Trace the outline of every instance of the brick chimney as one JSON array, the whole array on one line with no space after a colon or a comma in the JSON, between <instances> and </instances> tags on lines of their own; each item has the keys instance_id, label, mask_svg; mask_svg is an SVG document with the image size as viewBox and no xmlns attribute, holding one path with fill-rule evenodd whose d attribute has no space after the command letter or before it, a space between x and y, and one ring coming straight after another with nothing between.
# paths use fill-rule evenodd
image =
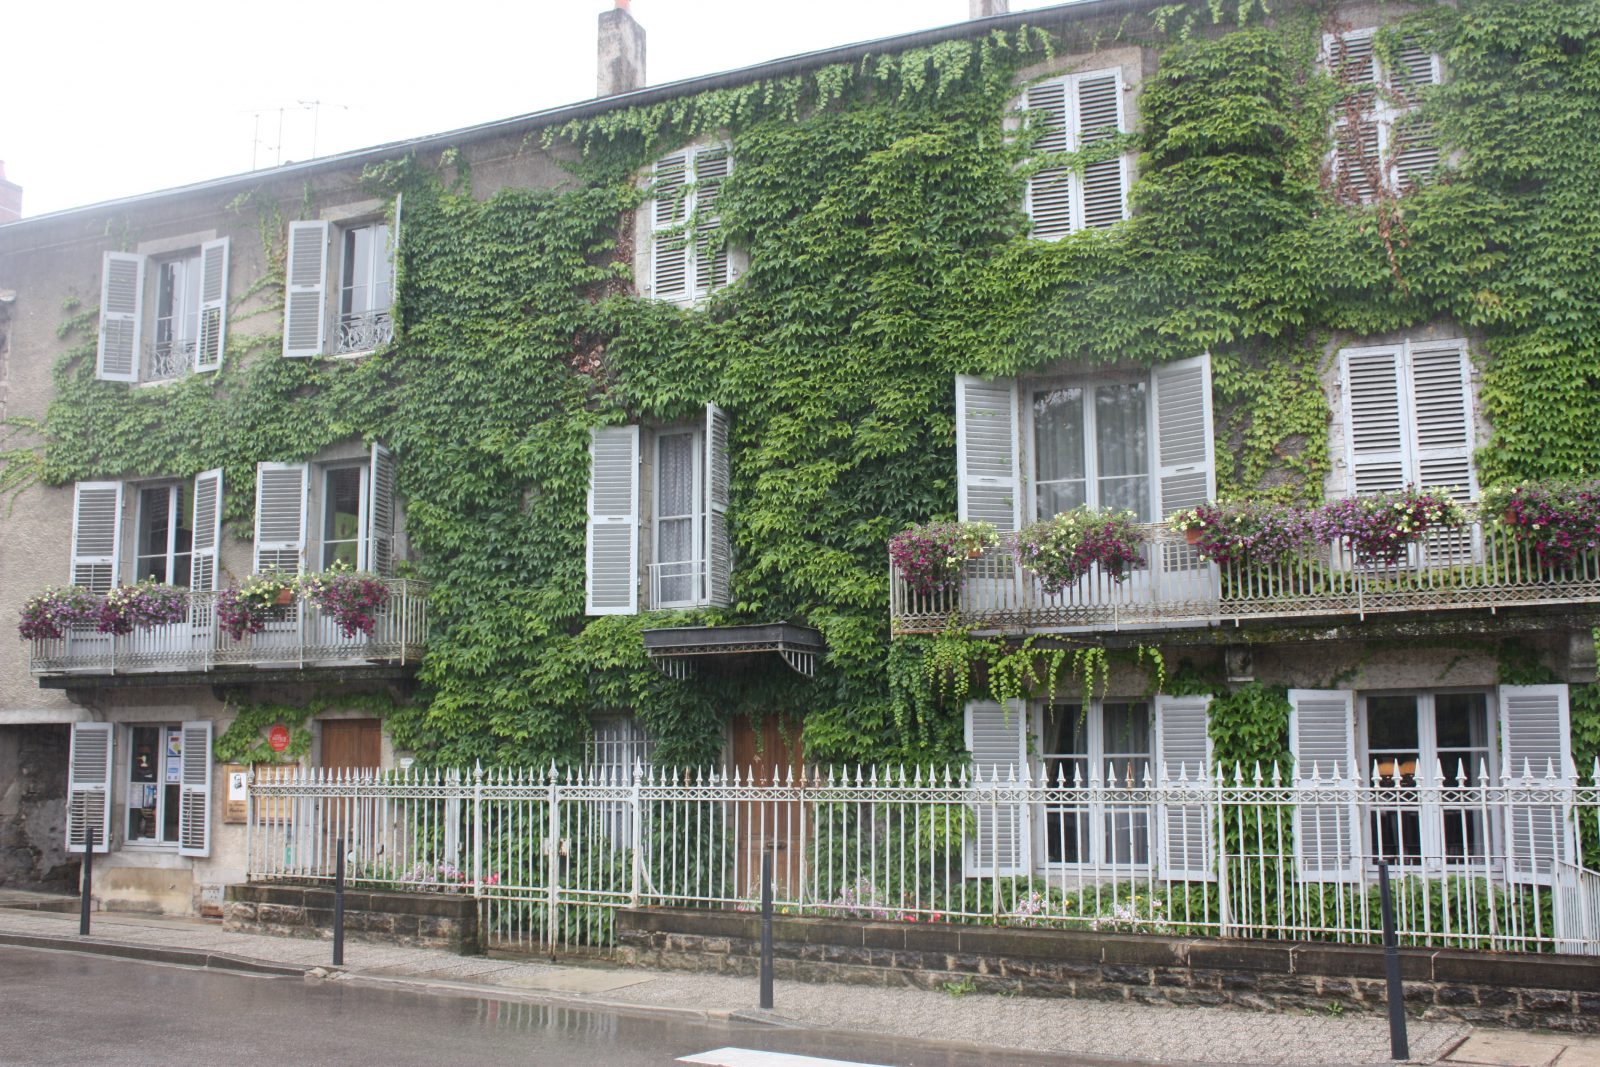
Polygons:
<instances>
[{"instance_id":1,"label":"brick chimney","mask_svg":"<svg viewBox=\"0 0 1600 1067\"><path fill-rule=\"evenodd\" d=\"M16 221L21 218L22 192L22 187L6 179L4 171L4 161L0 161L0 224Z\"/></svg>"},{"instance_id":2,"label":"brick chimney","mask_svg":"<svg viewBox=\"0 0 1600 1067\"><path fill-rule=\"evenodd\" d=\"M598 63L597 96L604 97L630 92L645 86L645 31L634 19L629 10L630 0L615 0L615 9L600 14L598 29Z\"/></svg>"},{"instance_id":3,"label":"brick chimney","mask_svg":"<svg viewBox=\"0 0 1600 1067\"><path fill-rule=\"evenodd\" d=\"M1008 10L1008 0L969 0L970 19L978 19L1007 14Z\"/></svg>"}]
</instances>

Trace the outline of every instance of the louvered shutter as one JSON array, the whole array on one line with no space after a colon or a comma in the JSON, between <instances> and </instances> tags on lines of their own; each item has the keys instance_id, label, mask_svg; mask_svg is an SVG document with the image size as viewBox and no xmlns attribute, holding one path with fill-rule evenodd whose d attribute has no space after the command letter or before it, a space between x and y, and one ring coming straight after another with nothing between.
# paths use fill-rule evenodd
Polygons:
<instances>
[{"instance_id":1,"label":"louvered shutter","mask_svg":"<svg viewBox=\"0 0 1600 1067\"><path fill-rule=\"evenodd\" d=\"M92 825L95 829L95 853L109 852L110 808L114 745L112 723L75 723L72 727L70 747L66 839L66 851L81 853L85 851L87 828Z\"/></svg>"},{"instance_id":2,"label":"louvered shutter","mask_svg":"<svg viewBox=\"0 0 1600 1067\"><path fill-rule=\"evenodd\" d=\"M1209 354L1194 358L1161 364L1151 371L1151 391L1154 398L1157 487L1160 518L1164 519L1181 509L1194 507L1215 498L1214 442ZM1201 558L1197 549L1181 540L1160 540L1151 547L1159 566L1156 574L1161 598L1170 601L1215 600L1220 591L1217 568Z\"/></svg>"},{"instance_id":3,"label":"louvered shutter","mask_svg":"<svg viewBox=\"0 0 1600 1067\"><path fill-rule=\"evenodd\" d=\"M1440 343L1413 343L1408 346L1408 365L1414 433L1414 480L1424 488L1456 487L1458 499L1469 499L1477 495L1472 461L1473 429L1468 356L1464 342L1453 340Z\"/></svg>"},{"instance_id":4,"label":"louvered shutter","mask_svg":"<svg viewBox=\"0 0 1600 1067\"><path fill-rule=\"evenodd\" d=\"M1513 789L1542 785L1552 776L1572 784L1575 777L1570 741L1571 736L1568 686L1561 684L1498 687L1503 772L1512 779ZM1571 854L1569 833L1560 804L1513 804L1508 807L1506 827L1510 874L1516 881L1549 882L1554 861L1565 860Z\"/></svg>"},{"instance_id":5,"label":"louvered shutter","mask_svg":"<svg viewBox=\"0 0 1600 1067\"><path fill-rule=\"evenodd\" d=\"M287 357L319 356L323 352L326 309L326 282L330 224L324 221L293 221L289 225L283 355Z\"/></svg>"},{"instance_id":6,"label":"louvered shutter","mask_svg":"<svg viewBox=\"0 0 1600 1067\"><path fill-rule=\"evenodd\" d=\"M1123 130L1120 70L1080 76L1075 83L1076 127L1075 147L1081 151L1116 136ZM1082 202L1079 218L1083 228L1102 228L1111 226L1124 219L1127 213L1127 183L1126 162L1120 154L1112 158L1086 165L1081 176Z\"/></svg>"},{"instance_id":7,"label":"louvered shutter","mask_svg":"<svg viewBox=\"0 0 1600 1067\"><path fill-rule=\"evenodd\" d=\"M194 481L193 498L193 529L190 588L194 592L214 591L217 587L217 568L220 539L223 471L220 467L197 475Z\"/></svg>"},{"instance_id":8,"label":"louvered shutter","mask_svg":"<svg viewBox=\"0 0 1600 1067\"><path fill-rule=\"evenodd\" d=\"M1018 429L1018 406L1015 383L1011 378L991 381L963 375L956 378L956 429L959 518L964 521L992 522L1001 533L1014 532L1020 527L1021 497L1017 453Z\"/></svg>"},{"instance_id":9,"label":"louvered shutter","mask_svg":"<svg viewBox=\"0 0 1600 1067\"><path fill-rule=\"evenodd\" d=\"M720 220L718 209L722 183L731 171L731 159L725 148L718 147L697 152L694 157L695 171L694 213L696 217L696 241L694 257L694 290L697 295L704 295L717 288L726 285L730 279L728 248L720 239Z\"/></svg>"},{"instance_id":10,"label":"louvered shutter","mask_svg":"<svg viewBox=\"0 0 1600 1067\"><path fill-rule=\"evenodd\" d=\"M1350 690L1290 690L1290 745L1295 759L1295 785L1299 799L1294 811L1294 854L1300 880L1315 882L1351 882L1359 880L1362 862L1360 827L1356 812L1356 763L1354 729L1353 694Z\"/></svg>"},{"instance_id":11,"label":"louvered shutter","mask_svg":"<svg viewBox=\"0 0 1600 1067\"><path fill-rule=\"evenodd\" d=\"M681 153L663 159L656 164L654 174L654 197L652 209L651 295L659 299L684 300L691 295L689 287L689 244L687 235L682 229L686 215L684 188L687 178L688 156Z\"/></svg>"},{"instance_id":12,"label":"louvered shutter","mask_svg":"<svg viewBox=\"0 0 1600 1067\"><path fill-rule=\"evenodd\" d=\"M1411 478L1406 439L1408 434L1403 395L1403 379L1400 347L1345 350L1344 357L1344 391L1346 399L1348 456L1351 488L1359 495L1401 490Z\"/></svg>"},{"instance_id":13,"label":"louvered shutter","mask_svg":"<svg viewBox=\"0 0 1600 1067\"><path fill-rule=\"evenodd\" d=\"M1414 114L1402 113L1393 122L1390 151L1397 189L1403 191L1429 174L1439 162L1440 156L1432 126L1418 120ZM1412 43L1407 43L1400 48L1389 74L1390 89L1396 98L1397 107L1409 108L1414 107L1423 88L1440 81L1440 65L1437 57Z\"/></svg>"},{"instance_id":14,"label":"louvered shutter","mask_svg":"<svg viewBox=\"0 0 1600 1067\"><path fill-rule=\"evenodd\" d=\"M983 789L998 785L995 794L976 803L974 832L966 850L966 877L991 877L1027 874L1030 861L1029 810L1022 793L1009 788L1010 783L1022 783L1027 773L1027 752L1026 707L1020 702L1010 701L1006 707L993 700L968 701L965 711L965 736L972 763L974 784Z\"/></svg>"},{"instance_id":15,"label":"louvered shutter","mask_svg":"<svg viewBox=\"0 0 1600 1067\"><path fill-rule=\"evenodd\" d=\"M142 303L145 280L146 256L108 251L103 260L100 325L95 376L105 380L137 382L139 377L139 355L142 333Z\"/></svg>"},{"instance_id":16,"label":"louvered shutter","mask_svg":"<svg viewBox=\"0 0 1600 1067\"><path fill-rule=\"evenodd\" d=\"M395 514L395 466L393 457L389 450L375 443L371 450L367 535L368 539L367 567L380 577L391 577L393 573Z\"/></svg>"},{"instance_id":17,"label":"louvered shutter","mask_svg":"<svg viewBox=\"0 0 1600 1067\"><path fill-rule=\"evenodd\" d=\"M731 603L730 590L732 552L726 512L729 503L731 471L729 458L728 421L726 414L714 404L708 403L706 407L706 469L705 481L707 500L706 548L708 599L711 606L726 607Z\"/></svg>"},{"instance_id":18,"label":"louvered shutter","mask_svg":"<svg viewBox=\"0 0 1600 1067\"><path fill-rule=\"evenodd\" d=\"M1032 236L1052 241L1072 231L1072 175L1066 167L1049 167L1041 170L1029 179L1025 209L1033 223ZM1061 78L1031 86L1027 94L1026 107L1035 113L1033 121L1039 124L1041 132L1034 146L1039 153L1060 153L1068 150L1068 79Z\"/></svg>"},{"instance_id":19,"label":"louvered shutter","mask_svg":"<svg viewBox=\"0 0 1600 1067\"><path fill-rule=\"evenodd\" d=\"M591 474L588 500L586 610L589 615L634 614L638 611L639 426L599 427L591 430Z\"/></svg>"},{"instance_id":20,"label":"louvered shutter","mask_svg":"<svg viewBox=\"0 0 1600 1067\"><path fill-rule=\"evenodd\" d=\"M123 507L123 487L121 482L80 482L75 485L74 496L71 584L101 594L110 591L119 581L121 516Z\"/></svg>"},{"instance_id":21,"label":"louvered shutter","mask_svg":"<svg viewBox=\"0 0 1600 1067\"><path fill-rule=\"evenodd\" d=\"M180 856L208 857L211 851L212 743L213 723L209 720L183 722L181 733L182 743L181 757L178 837Z\"/></svg>"},{"instance_id":22,"label":"louvered shutter","mask_svg":"<svg viewBox=\"0 0 1600 1067\"><path fill-rule=\"evenodd\" d=\"M307 464L258 463L257 470L254 569L256 573L280 572L293 574L303 570L305 548L308 477Z\"/></svg>"},{"instance_id":23,"label":"louvered shutter","mask_svg":"<svg viewBox=\"0 0 1600 1067\"><path fill-rule=\"evenodd\" d=\"M225 237L202 244L200 262L199 313L199 336L195 352L194 369L198 372L218 369L221 365L225 348L227 284L229 257L229 239Z\"/></svg>"},{"instance_id":24,"label":"louvered shutter","mask_svg":"<svg viewBox=\"0 0 1600 1067\"><path fill-rule=\"evenodd\" d=\"M1212 767L1212 745L1208 730L1209 696L1156 696L1155 703L1156 714L1157 772L1159 784L1171 788L1205 790L1210 782ZM1213 822L1205 803L1163 804L1159 816L1161 877L1186 880L1215 880Z\"/></svg>"},{"instance_id":25,"label":"louvered shutter","mask_svg":"<svg viewBox=\"0 0 1600 1067\"><path fill-rule=\"evenodd\" d=\"M1353 196L1362 202L1368 202L1376 196L1375 176L1381 171L1379 126L1374 116L1378 75L1372 30L1360 30L1344 34L1324 36L1324 49L1329 72L1346 92L1338 108L1334 131L1334 175Z\"/></svg>"}]
</instances>

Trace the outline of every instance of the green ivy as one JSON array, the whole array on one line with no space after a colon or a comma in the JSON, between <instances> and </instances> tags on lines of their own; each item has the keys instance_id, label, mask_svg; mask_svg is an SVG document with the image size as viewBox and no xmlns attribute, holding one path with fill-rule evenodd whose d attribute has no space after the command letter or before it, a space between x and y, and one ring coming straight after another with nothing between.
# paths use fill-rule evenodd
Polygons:
<instances>
[{"instance_id":1,"label":"green ivy","mask_svg":"<svg viewBox=\"0 0 1600 1067\"><path fill-rule=\"evenodd\" d=\"M229 726L214 742L214 757L218 762L242 764L296 762L309 753L313 738L306 724L311 718L331 710L362 710L379 717L391 715L399 705L387 694L355 694L314 699L304 704L229 700L227 707L234 717ZM269 728L280 723L289 729L289 744L282 753L272 750L267 733Z\"/></svg>"}]
</instances>

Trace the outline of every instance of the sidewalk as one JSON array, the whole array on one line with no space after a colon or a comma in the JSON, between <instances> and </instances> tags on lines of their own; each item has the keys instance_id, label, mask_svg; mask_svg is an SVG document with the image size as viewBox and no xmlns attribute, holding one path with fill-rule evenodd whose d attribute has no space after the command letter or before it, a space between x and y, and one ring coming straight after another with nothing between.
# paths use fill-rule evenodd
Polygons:
<instances>
[{"instance_id":1,"label":"sidewalk","mask_svg":"<svg viewBox=\"0 0 1600 1067\"><path fill-rule=\"evenodd\" d=\"M681 1012L704 1018L761 1018L772 1022L1091 1056L1175 1063L1324 1064L1389 1063L1386 1019L1376 1014L1299 1015L975 994L961 996L914 990L778 981L773 1014L755 1012L756 988L753 979L595 965L567 966L513 958L455 956L442 951L347 941L344 969L331 969L331 942L228 932L212 921L95 913L91 938L78 939L78 915L30 908L29 895L0 892L0 943L77 948L139 958L349 981L397 982L449 991L615 1009ZM1413 1062L1502 1067L1600 1067L1600 1038L1471 1028L1461 1023L1410 1021L1409 1032Z\"/></svg>"}]
</instances>

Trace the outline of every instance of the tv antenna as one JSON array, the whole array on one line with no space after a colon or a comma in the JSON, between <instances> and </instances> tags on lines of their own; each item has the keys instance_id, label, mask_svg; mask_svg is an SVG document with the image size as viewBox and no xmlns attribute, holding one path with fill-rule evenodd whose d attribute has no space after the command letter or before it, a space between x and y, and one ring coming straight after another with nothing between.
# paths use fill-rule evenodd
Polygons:
<instances>
[{"instance_id":1,"label":"tv antenna","mask_svg":"<svg viewBox=\"0 0 1600 1067\"><path fill-rule=\"evenodd\" d=\"M273 167L283 163L284 121L286 113L311 111L313 118L313 125L310 158L317 157L317 145L320 127L320 111L324 108L334 108L347 111L349 106L316 100L298 100L295 104L255 110L251 113L254 121L251 170L259 169L261 150L265 147L274 153ZM277 118L276 144L265 146L261 138L261 122L264 117L269 118L275 111Z\"/></svg>"}]
</instances>

